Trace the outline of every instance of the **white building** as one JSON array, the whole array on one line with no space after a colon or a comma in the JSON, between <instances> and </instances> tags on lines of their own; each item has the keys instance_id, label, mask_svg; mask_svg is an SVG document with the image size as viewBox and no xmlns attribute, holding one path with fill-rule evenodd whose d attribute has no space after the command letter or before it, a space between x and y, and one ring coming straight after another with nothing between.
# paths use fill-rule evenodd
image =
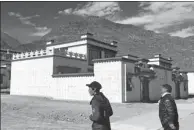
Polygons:
<instances>
[{"instance_id":1,"label":"white building","mask_svg":"<svg viewBox=\"0 0 194 130\"><path fill-rule=\"evenodd\" d=\"M188 81L188 90L189 88L188 92L189 90L189 95L194 95L194 71L187 71Z\"/></svg>"},{"instance_id":2,"label":"white building","mask_svg":"<svg viewBox=\"0 0 194 130\"><path fill-rule=\"evenodd\" d=\"M173 88L174 98L176 94L175 87L173 83L172 75L171 60L166 59L161 57L161 55L153 57L158 59L152 63L145 59L139 59L138 57L130 55L120 57L116 57L117 49L116 42L112 43L105 43L99 40L97 40L90 34L81 36L80 40L67 43L59 43L49 42L46 50L22 53L13 56L11 79L11 89L10 93L13 95L22 95L37 96L50 97L56 99L70 100L89 101L91 98L88 93L88 89L87 84L95 80L101 83L103 87L102 90L112 102L122 103L126 102L141 101L146 102L158 100L160 97L160 86L165 83L171 84ZM180 98L185 97L186 92L179 89L181 91ZM160 64L162 60L164 64Z\"/></svg>"}]
</instances>

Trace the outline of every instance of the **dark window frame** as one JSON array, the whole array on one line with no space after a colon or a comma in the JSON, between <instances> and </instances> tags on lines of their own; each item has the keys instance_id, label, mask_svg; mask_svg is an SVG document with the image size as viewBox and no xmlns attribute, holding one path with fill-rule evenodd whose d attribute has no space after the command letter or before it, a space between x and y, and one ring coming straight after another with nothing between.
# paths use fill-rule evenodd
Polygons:
<instances>
[{"instance_id":1,"label":"dark window frame","mask_svg":"<svg viewBox=\"0 0 194 130\"><path fill-rule=\"evenodd\" d=\"M186 91L187 90L188 82L184 81L184 91Z\"/></svg>"},{"instance_id":2,"label":"dark window frame","mask_svg":"<svg viewBox=\"0 0 194 130\"><path fill-rule=\"evenodd\" d=\"M89 65L93 65L93 64L92 60L95 59L101 59L102 57L101 50L93 49L90 48L89 51L89 60L88 58L89 62Z\"/></svg>"},{"instance_id":3,"label":"dark window frame","mask_svg":"<svg viewBox=\"0 0 194 130\"><path fill-rule=\"evenodd\" d=\"M132 91L132 80L131 82L132 78L130 76L129 78L129 74L127 74L126 79L126 91Z\"/></svg>"},{"instance_id":4,"label":"dark window frame","mask_svg":"<svg viewBox=\"0 0 194 130\"><path fill-rule=\"evenodd\" d=\"M3 76L5 75L1 74L1 79L0 84L3 84L3 78L4 80Z\"/></svg>"}]
</instances>

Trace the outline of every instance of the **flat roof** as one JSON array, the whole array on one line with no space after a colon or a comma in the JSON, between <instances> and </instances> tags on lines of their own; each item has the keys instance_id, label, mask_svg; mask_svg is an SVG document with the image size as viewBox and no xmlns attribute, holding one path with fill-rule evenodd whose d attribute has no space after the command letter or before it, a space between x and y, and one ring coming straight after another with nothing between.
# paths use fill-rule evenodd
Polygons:
<instances>
[{"instance_id":1,"label":"flat roof","mask_svg":"<svg viewBox=\"0 0 194 130\"><path fill-rule=\"evenodd\" d=\"M101 43L102 44L112 47L116 47L114 48L118 47L116 45L112 45L109 43L99 40L95 38L91 38L87 37L82 39L81 38L76 40L71 40L63 42L55 42L51 44L45 46L51 46L63 44L67 44L72 42L76 42L84 40L89 40Z\"/></svg>"}]
</instances>

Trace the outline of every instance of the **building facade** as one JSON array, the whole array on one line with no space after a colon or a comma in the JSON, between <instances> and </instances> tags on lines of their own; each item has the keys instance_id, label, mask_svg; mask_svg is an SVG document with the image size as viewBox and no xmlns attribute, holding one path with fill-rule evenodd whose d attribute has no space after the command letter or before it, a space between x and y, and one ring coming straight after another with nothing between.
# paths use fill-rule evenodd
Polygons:
<instances>
[{"instance_id":1,"label":"building facade","mask_svg":"<svg viewBox=\"0 0 194 130\"><path fill-rule=\"evenodd\" d=\"M0 74L1 81L0 79L1 89L3 89L10 88L11 72L11 65L12 55L18 53L19 53L19 52L7 49L8 50L4 49L2 49L0 50L1 58L0 60L1 64L1 76Z\"/></svg>"},{"instance_id":2,"label":"building facade","mask_svg":"<svg viewBox=\"0 0 194 130\"><path fill-rule=\"evenodd\" d=\"M88 93L86 85L87 84L95 80L101 83L103 87L101 92L105 93L111 102L123 103L130 102L146 102L155 101L159 99L161 95L160 89L162 84L167 83L173 86L173 98L177 95L176 85L174 85L173 72L171 65L171 59L166 59L159 55L155 55L154 58L148 60L131 55L116 57L117 49L116 42L110 43L105 43L95 39L91 34L81 35L81 40L67 43L54 43L53 41L47 42L47 49L33 52L28 52L14 55L13 57L11 69L12 70L11 77L11 88L10 93L13 95L21 95L38 96L49 97L55 99L70 100L89 101L91 98ZM186 93L180 88L180 98L184 96L187 97Z\"/></svg>"}]
</instances>

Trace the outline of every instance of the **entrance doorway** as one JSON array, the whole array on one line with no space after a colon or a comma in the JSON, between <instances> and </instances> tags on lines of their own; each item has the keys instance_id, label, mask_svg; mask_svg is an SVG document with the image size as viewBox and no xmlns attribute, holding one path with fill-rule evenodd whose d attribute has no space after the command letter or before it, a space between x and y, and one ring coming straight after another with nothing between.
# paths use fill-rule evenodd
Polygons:
<instances>
[{"instance_id":1,"label":"entrance doorway","mask_svg":"<svg viewBox=\"0 0 194 130\"><path fill-rule=\"evenodd\" d=\"M176 82L175 84L176 88L176 98L179 99L180 99L180 82Z\"/></svg>"},{"instance_id":2,"label":"entrance doorway","mask_svg":"<svg viewBox=\"0 0 194 130\"><path fill-rule=\"evenodd\" d=\"M148 78L144 77L142 83L142 102L149 102L150 101L149 96L149 82Z\"/></svg>"}]
</instances>

